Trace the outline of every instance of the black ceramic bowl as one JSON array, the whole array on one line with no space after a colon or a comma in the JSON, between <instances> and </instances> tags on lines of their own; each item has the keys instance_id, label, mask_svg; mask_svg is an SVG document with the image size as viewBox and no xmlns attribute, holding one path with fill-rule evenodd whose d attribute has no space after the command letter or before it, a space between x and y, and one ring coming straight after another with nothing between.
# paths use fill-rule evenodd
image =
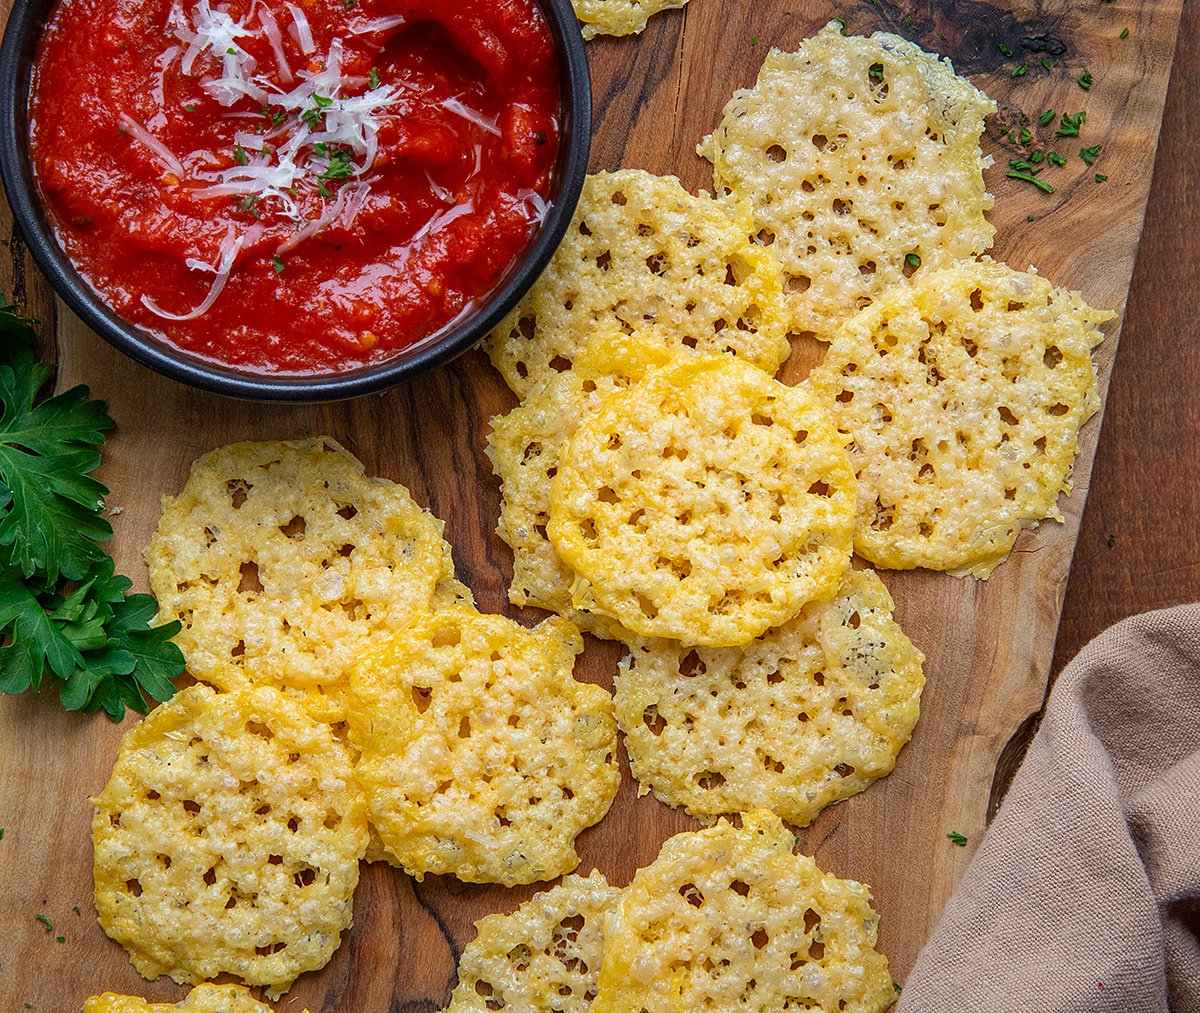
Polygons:
<instances>
[{"instance_id":1,"label":"black ceramic bowl","mask_svg":"<svg viewBox=\"0 0 1200 1013\"><path fill-rule=\"evenodd\" d=\"M555 41L561 91L561 144L549 198L553 205L536 233L486 297L457 321L383 362L335 373L272 376L241 371L183 352L116 315L74 268L56 238L33 176L28 148L28 101L38 40L58 0L15 0L0 49L0 174L18 226L38 266L67 305L106 341L137 361L173 379L220 394L261 401L310 402L344 399L382 390L450 360L480 341L524 295L545 267L567 229L577 203L586 172L591 134L591 92L589 71L579 27L570 0L539 0Z\"/></svg>"}]
</instances>

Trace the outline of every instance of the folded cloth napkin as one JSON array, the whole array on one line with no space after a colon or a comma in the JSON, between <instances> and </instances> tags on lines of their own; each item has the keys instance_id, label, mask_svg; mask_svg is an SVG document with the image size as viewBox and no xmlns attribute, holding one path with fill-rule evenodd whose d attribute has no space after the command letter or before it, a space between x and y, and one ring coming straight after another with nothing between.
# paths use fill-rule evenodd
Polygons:
<instances>
[{"instance_id":1,"label":"folded cloth napkin","mask_svg":"<svg viewBox=\"0 0 1200 1013\"><path fill-rule=\"evenodd\" d=\"M1120 623L1089 644L1062 673L1048 700L1044 719L994 821L904 987L895 1013L1018 1011L1121 1013L1200 1013L1200 603L1146 614Z\"/></svg>"}]
</instances>

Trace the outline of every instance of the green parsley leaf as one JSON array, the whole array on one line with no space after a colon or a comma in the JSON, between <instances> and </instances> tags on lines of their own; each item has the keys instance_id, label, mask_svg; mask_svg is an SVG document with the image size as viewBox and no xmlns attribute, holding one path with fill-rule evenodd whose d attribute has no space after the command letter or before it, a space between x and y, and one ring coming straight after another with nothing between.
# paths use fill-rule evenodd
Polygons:
<instances>
[{"instance_id":1,"label":"green parsley leaf","mask_svg":"<svg viewBox=\"0 0 1200 1013\"><path fill-rule=\"evenodd\" d=\"M1085 71L1084 74L1079 77L1076 82L1081 89L1087 91L1092 87L1093 81L1093 77L1090 71Z\"/></svg>"},{"instance_id":2,"label":"green parsley leaf","mask_svg":"<svg viewBox=\"0 0 1200 1013\"><path fill-rule=\"evenodd\" d=\"M844 32L846 27L846 23L844 19L836 16L830 19L831 23L834 23L838 25L840 31Z\"/></svg>"},{"instance_id":3,"label":"green parsley leaf","mask_svg":"<svg viewBox=\"0 0 1200 1013\"><path fill-rule=\"evenodd\" d=\"M33 331L0 296L0 693L16 694L55 685L64 708L91 714L102 708L115 721L130 707L145 714L146 699L167 700L176 689L170 680L183 671L183 654L169 640L178 630L178 623L151 629L158 608L149 595L127 595L132 581L114 574L114 564L97 543L111 537L111 528L104 518L106 488L88 475L101 461L94 449L113 425L101 402L93 401L84 387L38 400L51 372L33 358Z\"/></svg>"},{"instance_id":4,"label":"green parsley leaf","mask_svg":"<svg viewBox=\"0 0 1200 1013\"><path fill-rule=\"evenodd\" d=\"M1116 534L1110 533L1107 537L1106 544L1109 549L1113 548L1116 538Z\"/></svg>"},{"instance_id":5,"label":"green parsley leaf","mask_svg":"<svg viewBox=\"0 0 1200 1013\"><path fill-rule=\"evenodd\" d=\"M336 149L328 153L329 164L325 170L320 174L319 179L326 180L344 179L354 174L356 167L353 162L349 151L344 149Z\"/></svg>"},{"instance_id":6,"label":"green parsley leaf","mask_svg":"<svg viewBox=\"0 0 1200 1013\"><path fill-rule=\"evenodd\" d=\"M1027 145L1031 143L1033 138L1032 132L1026 127L1021 127L1018 134L1021 145Z\"/></svg>"},{"instance_id":7,"label":"green parsley leaf","mask_svg":"<svg viewBox=\"0 0 1200 1013\"><path fill-rule=\"evenodd\" d=\"M893 981L893 986L895 994L900 995L902 991L902 986L897 982Z\"/></svg>"},{"instance_id":8,"label":"green parsley leaf","mask_svg":"<svg viewBox=\"0 0 1200 1013\"><path fill-rule=\"evenodd\" d=\"M81 908L77 905L73 907L74 913L79 917L81 917Z\"/></svg>"},{"instance_id":9,"label":"green parsley leaf","mask_svg":"<svg viewBox=\"0 0 1200 1013\"><path fill-rule=\"evenodd\" d=\"M66 940L66 936L60 935L56 937L56 942L61 944L65 944Z\"/></svg>"},{"instance_id":10,"label":"green parsley leaf","mask_svg":"<svg viewBox=\"0 0 1200 1013\"><path fill-rule=\"evenodd\" d=\"M43 924L47 933L53 932L53 925L45 914L39 914L34 917Z\"/></svg>"},{"instance_id":11,"label":"green parsley leaf","mask_svg":"<svg viewBox=\"0 0 1200 1013\"><path fill-rule=\"evenodd\" d=\"M1040 163L1045 160L1045 153L1034 150L1028 156L1028 161L1035 164Z\"/></svg>"},{"instance_id":12,"label":"green parsley leaf","mask_svg":"<svg viewBox=\"0 0 1200 1013\"><path fill-rule=\"evenodd\" d=\"M1027 216L1026 221L1031 223L1036 221L1036 216L1031 214Z\"/></svg>"},{"instance_id":13,"label":"green parsley leaf","mask_svg":"<svg viewBox=\"0 0 1200 1013\"><path fill-rule=\"evenodd\" d=\"M759 44L759 39L756 37L752 37L750 41L750 46L754 47Z\"/></svg>"},{"instance_id":14,"label":"green parsley leaf","mask_svg":"<svg viewBox=\"0 0 1200 1013\"><path fill-rule=\"evenodd\" d=\"M1050 71L1056 66L1056 62L1044 56L1041 61L1043 67L1046 71Z\"/></svg>"},{"instance_id":15,"label":"green parsley leaf","mask_svg":"<svg viewBox=\"0 0 1200 1013\"><path fill-rule=\"evenodd\" d=\"M870 66L868 72L869 79L874 83L882 83L884 79L884 66L880 63L875 63Z\"/></svg>"},{"instance_id":16,"label":"green parsley leaf","mask_svg":"<svg viewBox=\"0 0 1200 1013\"><path fill-rule=\"evenodd\" d=\"M195 104L190 103L184 105L184 112L191 113L195 111Z\"/></svg>"},{"instance_id":17,"label":"green parsley leaf","mask_svg":"<svg viewBox=\"0 0 1200 1013\"><path fill-rule=\"evenodd\" d=\"M1011 71L1010 76L1014 78L1024 76L1028 73L1028 66L1023 63L1016 67Z\"/></svg>"},{"instance_id":18,"label":"green parsley leaf","mask_svg":"<svg viewBox=\"0 0 1200 1013\"><path fill-rule=\"evenodd\" d=\"M1128 27L1124 27L1118 38L1123 40L1128 38L1130 34L1130 30Z\"/></svg>"},{"instance_id":19,"label":"green parsley leaf","mask_svg":"<svg viewBox=\"0 0 1200 1013\"><path fill-rule=\"evenodd\" d=\"M1013 50L1003 43L999 43L998 48L1002 55L1008 58L1015 56Z\"/></svg>"},{"instance_id":20,"label":"green parsley leaf","mask_svg":"<svg viewBox=\"0 0 1200 1013\"><path fill-rule=\"evenodd\" d=\"M945 836L956 846L965 847L968 841L967 837L956 831L952 831Z\"/></svg>"},{"instance_id":21,"label":"green parsley leaf","mask_svg":"<svg viewBox=\"0 0 1200 1013\"><path fill-rule=\"evenodd\" d=\"M1063 114L1055 136L1060 137L1075 137L1079 136L1080 129L1086 119L1086 111L1080 111L1073 115Z\"/></svg>"},{"instance_id":22,"label":"green parsley leaf","mask_svg":"<svg viewBox=\"0 0 1200 1013\"><path fill-rule=\"evenodd\" d=\"M376 67L372 67L369 74L369 82L371 90L377 90L380 86L380 80L377 68ZM754 40L753 44L757 44L757 40Z\"/></svg>"},{"instance_id":23,"label":"green parsley leaf","mask_svg":"<svg viewBox=\"0 0 1200 1013\"><path fill-rule=\"evenodd\" d=\"M327 199L333 199L333 194L323 180L318 179L317 186L317 190L319 195Z\"/></svg>"},{"instance_id":24,"label":"green parsley leaf","mask_svg":"<svg viewBox=\"0 0 1200 1013\"><path fill-rule=\"evenodd\" d=\"M235 56L237 55L238 51L236 47L230 46L226 51L226 55L230 55Z\"/></svg>"},{"instance_id":25,"label":"green parsley leaf","mask_svg":"<svg viewBox=\"0 0 1200 1013\"><path fill-rule=\"evenodd\" d=\"M1096 158L1099 154L1102 146L1099 144L1080 149L1080 157L1088 167L1092 166Z\"/></svg>"},{"instance_id":26,"label":"green parsley leaf","mask_svg":"<svg viewBox=\"0 0 1200 1013\"><path fill-rule=\"evenodd\" d=\"M1056 152L1048 152L1046 157L1048 162L1057 166L1064 166L1067 162L1067 158Z\"/></svg>"},{"instance_id":27,"label":"green parsley leaf","mask_svg":"<svg viewBox=\"0 0 1200 1013\"><path fill-rule=\"evenodd\" d=\"M911 252L905 255L905 260L908 265L914 268L919 268L921 265L921 257L916 252Z\"/></svg>"},{"instance_id":28,"label":"green parsley leaf","mask_svg":"<svg viewBox=\"0 0 1200 1013\"><path fill-rule=\"evenodd\" d=\"M240 143L235 144L234 160L239 165L247 165L249 162L249 158L246 151Z\"/></svg>"},{"instance_id":29,"label":"green parsley leaf","mask_svg":"<svg viewBox=\"0 0 1200 1013\"><path fill-rule=\"evenodd\" d=\"M1010 168L1006 173L1006 177L1022 180L1033 184L1048 194L1052 194L1054 191L1052 185L1043 180L1041 180L1030 174L1016 169Z\"/></svg>"},{"instance_id":30,"label":"green parsley leaf","mask_svg":"<svg viewBox=\"0 0 1200 1013\"><path fill-rule=\"evenodd\" d=\"M1055 110L1051 108L1046 110L1039 118L1039 124L1044 127L1050 124L1053 120L1055 116Z\"/></svg>"},{"instance_id":31,"label":"green parsley leaf","mask_svg":"<svg viewBox=\"0 0 1200 1013\"><path fill-rule=\"evenodd\" d=\"M1099 184L1107 181L1109 177L1106 175L1097 173L1094 177L1095 182Z\"/></svg>"},{"instance_id":32,"label":"green parsley leaf","mask_svg":"<svg viewBox=\"0 0 1200 1013\"><path fill-rule=\"evenodd\" d=\"M0 826L0 840L2 840L4 836L4 828Z\"/></svg>"},{"instance_id":33,"label":"green parsley leaf","mask_svg":"<svg viewBox=\"0 0 1200 1013\"><path fill-rule=\"evenodd\" d=\"M284 261L277 255L273 255L271 258L271 262L274 272L278 275L282 273L285 267Z\"/></svg>"}]
</instances>

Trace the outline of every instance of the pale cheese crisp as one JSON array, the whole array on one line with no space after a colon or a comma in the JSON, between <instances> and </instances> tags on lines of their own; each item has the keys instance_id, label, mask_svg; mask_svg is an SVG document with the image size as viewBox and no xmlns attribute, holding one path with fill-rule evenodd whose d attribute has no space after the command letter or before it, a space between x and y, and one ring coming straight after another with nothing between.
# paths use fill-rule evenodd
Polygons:
<instances>
[{"instance_id":1,"label":"pale cheese crisp","mask_svg":"<svg viewBox=\"0 0 1200 1013\"><path fill-rule=\"evenodd\" d=\"M531 631L503 617L482 615L465 606L447 607L380 641L359 660L351 681L350 742L361 751L355 774L367 793L369 816L384 856L421 880L426 874L452 874L467 882L495 882L512 885L552 879L572 870L580 861L574 849L575 836L605 815L620 784L611 696L601 687L573 680L572 667L583 641L573 625L555 616Z\"/></svg>"},{"instance_id":2,"label":"pale cheese crisp","mask_svg":"<svg viewBox=\"0 0 1200 1013\"><path fill-rule=\"evenodd\" d=\"M557 887L536 894L510 915L492 914L476 922L477 936L464 949L458 965L458 982L445 1013L491 1013L498 1010L512 1010L524 1013L587 1013L595 996L602 958L605 915L620 894L597 870L587 877L567 875Z\"/></svg>"},{"instance_id":3,"label":"pale cheese crisp","mask_svg":"<svg viewBox=\"0 0 1200 1013\"><path fill-rule=\"evenodd\" d=\"M782 1010L817 1010L841 1013L880 1013L896 999L886 958L875 950L878 921L867 886L824 873L809 856L792 854L793 835L773 813L758 811L742 816L740 830L724 819L710 829L676 835L666 841L654 863L638 871L606 922L603 962L592 1013L675 1013L704 1010L773 1013Z\"/></svg>"},{"instance_id":4,"label":"pale cheese crisp","mask_svg":"<svg viewBox=\"0 0 1200 1013\"><path fill-rule=\"evenodd\" d=\"M352 661L377 634L405 625L417 612L427 611L437 582L453 575L449 546L442 540L442 523L419 507L402 485L365 476L360 462L330 439L231 444L198 459L181 494L164 499L162 515L146 555L161 622L179 620L183 628L176 638L194 677L227 690L250 682L290 688L307 699L315 716L334 722L344 717L345 676Z\"/></svg>"},{"instance_id":5,"label":"pale cheese crisp","mask_svg":"<svg viewBox=\"0 0 1200 1013\"><path fill-rule=\"evenodd\" d=\"M752 204L756 232L776 255L783 269L792 330L828 340L839 322L895 284L989 249L995 231L984 216L994 202L985 189L980 141L986 117L996 105L968 81L956 75L950 63L897 36L879 32L868 38L844 35L834 22L793 52L770 51L753 88L737 91L726 107L720 125L697 149L713 163L716 192Z\"/></svg>"},{"instance_id":6,"label":"pale cheese crisp","mask_svg":"<svg viewBox=\"0 0 1200 1013\"><path fill-rule=\"evenodd\" d=\"M534 287L490 335L486 346L492 361L512 389L522 398L555 373L567 370L591 336L619 329L685 352L692 350L735 353L773 374L790 353L780 270L772 252L749 241L753 228L748 211L683 189L678 180L632 168L588 176L568 234Z\"/></svg>"},{"instance_id":7,"label":"pale cheese crisp","mask_svg":"<svg viewBox=\"0 0 1200 1013\"><path fill-rule=\"evenodd\" d=\"M581 29L584 39L592 39L598 35L621 36L641 33L650 17L664 10L684 7L688 0L572 0L576 16L581 23Z\"/></svg>"},{"instance_id":8,"label":"pale cheese crisp","mask_svg":"<svg viewBox=\"0 0 1200 1013\"><path fill-rule=\"evenodd\" d=\"M806 826L824 807L858 793L892 769L917 720L923 683L922 656L892 617L893 601L874 572L851 570L833 600L806 606L794 620L770 630L744 648L689 649L663 639L642 641L621 664L616 681L616 714L640 793L652 791L658 799L708 823L720 815L760 808L771 810L795 826Z\"/></svg>"},{"instance_id":9,"label":"pale cheese crisp","mask_svg":"<svg viewBox=\"0 0 1200 1013\"><path fill-rule=\"evenodd\" d=\"M193 988L185 999L178 1003L152 1003L139 997L120 995L111 992L89 998L85 1001L83 1013L271 1013L272 1007L257 1000L250 991L242 986L231 984L201 984Z\"/></svg>"},{"instance_id":10,"label":"pale cheese crisp","mask_svg":"<svg viewBox=\"0 0 1200 1013\"><path fill-rule=\"evenodd\" d=\"M576 606L570 594L576 575L561 561L545 530L550 516L550 491L562 449L582 423L612 394L641 379L650 368L666 364L672 357L671 349L619 332L593 337L568 371L552 376L507 415L492 418L487 450L494 471L501 480L502 500L497 532L513 551L513 576L508 599L518 606L533 605L553 611L575 623L580 629L605 638L625 639L628 635L613 619Z\"/></svg>"},{"instance_id":11,"label":"pale cheese crisp","mask_svg":"<svg viewBox=\"0 0 1200 1013\"><path fill-rule=\"evenodd\" d=\"M850 561L855 484L844 442L818 398L805 386L787 387L750 364L729 356L690 357L649 373L641 382L608 398L576 432L562 452L552 486L548 535L563 561L578 575L572 597L586 607L607 614L636 634L674 638L697 646L740 646L796 615L807 602L832 597Z\"/></svg>"},{"instance_id":12,"label":"pale cheese crisp","mask_svg":"<svg viewBox=\"0 0 1200 1013\"><path fill-rule=\"evenodd\" d=\"M131 728L123 740L109 783L96 798L93 824L95 899L101 928L128 950L135 968L146 978L168 975L179 983L197 983L228 973L277 997L302 973L325 966L352 920L352 899L367 838L365 806L344 747L334 740L330 729L276 689L260 685L223 693L197 684L182 691Z\"/></svg>"},{"instance_id":13,"label":"pale cheese crisp","mask_svg":"<svg viewBox=\"0 0 1200 1013\"><path fill-rule=\"evenodd\" d=\"M1054 288L1046 279L990 261L968 263L916 278L910 286L897 287L841 327L811 381L837 415L839 428L851 439L851 456L859 481L855 549L866 559L887 568L923 567L985 578L1012 548L1020 531L1047 518L1062 520L1057 496L1070 490L1069 472L1078 451L1078 430L1100 407L1092 351L1104 337L1097 326L1114 315L1088 307L1079 293Z\"/></svg>"}]
</instances>

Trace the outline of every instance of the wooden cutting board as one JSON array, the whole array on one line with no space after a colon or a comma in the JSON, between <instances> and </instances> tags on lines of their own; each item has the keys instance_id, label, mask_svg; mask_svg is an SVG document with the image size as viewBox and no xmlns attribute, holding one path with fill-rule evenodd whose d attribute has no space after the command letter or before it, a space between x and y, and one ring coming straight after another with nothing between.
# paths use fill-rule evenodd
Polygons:
<instances>
[{"instance_id":1,"label":"wooden cutting board","mask_svg":"<svg viewBox=\"0 0 1200 1013\"><path fill-rule=\"evenodd\" d=\"M940 0L901 7L884 0L856 0L835 6L794 0L695 0L688 8L656 17L641 37L589 43L595 94L594 170L631 166L677 175L692 189L710 183L707 164L692 153L734 88L750 84L768 47L792 48L836 14L856 33L889 29L947 55L1002 105L984 147L997 161L986 177L997 198L995 256L1082 291L1093 305L1123 310L1145 207L1182 0L1024 0L1005 8L976 0ZM884 573L905 629L927 655L923 716L893 775L820 817L799 839L827 870L871 883L882 919L880 943L901 983L971 856L986 823L998 764L1011 738L1042 701L1100 420L1086 426L1065 522L1023 534L1013 555L985 584L932 573ZM50 298L4 211L7 257L0 257L0 287L41 319L48 352L58 357L60 386L88 383L120 425L107 447L100 477L111 488L117 566L146 588L141 552L156 522L159 496L179 490L194 457L227 441L330 433L358 455L370 471L403 482L440 518L480 608L534 622L541 615L506 604L511 554L494 534L500 492L483 452L488 419L516 402L479 352L385 395L322 407L272 407L222 400L166 381L123 359ZM88 995L110 989L176 1002L186 991L166 980L144 983L96 924L91 898L90 796L104 786L124 726L65 714L54 699L2 698L0 707L0 1009L70 1012ZM419 884L388 866L364 866L352 929L327 968L299 980L280 1010L438 1011L451 994L457 957L481 914L514 908L534 890L471 886L434 876ZM665 837L697 824L636 791L626 767L623 789L607 818L580 838L581 873L598 866L619 886L653 858ZM1055 145L1070 161L1055 172L1053 196L1004 177L1007 159L1019 156L1005 134L1048 109L1088 113L1082 136ZM610 687L618 650L591 641L577 674ZM821 350L799 347L782 375L791 382L803 377ZM1104 391L1120 332L1118 317L1097 354ZM1078 148L1103 145L1094 168L1083 166ZM947 841L950 830L967 835L966 849ZM1075 83L1086 70L1094 76L1090 92Z\"/></svg>"}]
</instances>

